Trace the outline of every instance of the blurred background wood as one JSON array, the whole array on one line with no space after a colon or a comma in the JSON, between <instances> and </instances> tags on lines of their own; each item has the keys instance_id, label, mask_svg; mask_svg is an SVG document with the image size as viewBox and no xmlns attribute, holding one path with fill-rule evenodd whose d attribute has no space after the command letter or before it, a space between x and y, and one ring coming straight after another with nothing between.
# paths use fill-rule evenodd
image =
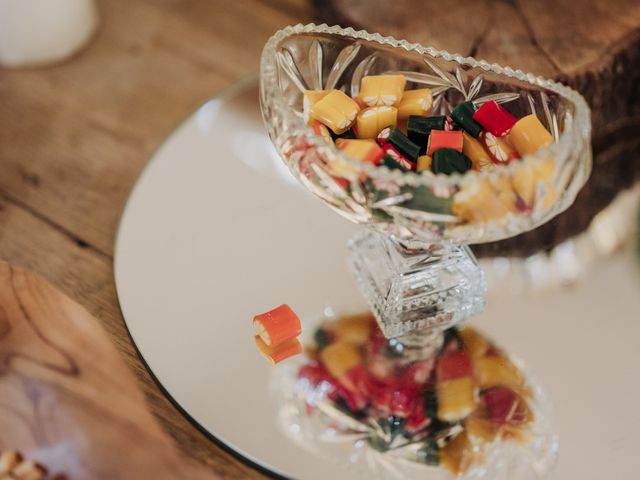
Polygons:
<instances>
[{"instance_id":1,"label":"blurred background wood","mask_svg":"<svg viewBox=\"0 0 640 480\"><path fill-rule=\"evenodd\" d=\"M79 55L60 65L42 69L0 70L0 258L38 273L90 311L103 324L142 386L150 408L183 451L206 464L211 471L226 479L265 477L206 439L169 402L152 381L131 345L119 310L113 278L113 246L118 221L129 192L142 168L158 145L193 110L227 86L257 71L261 50L266 39L281 26L312 20L305 0L239 0L231 3L202 0L99 0L101 24L94 40Z\"/></svg>"},{"instance_id":2,"label":"blurred background wood","mask_svg":"<svg viewBox=\"0 0 640 480\"><path fill-rule=\"evenodd\" d=\"M44 466L49 474L46 478L63 477L72 480L137 480L141 479L170 480L178 479L205 480L219 477L181 455L145 405L145 399L132 373L97 321L83 308L40 278L31 273L0 261L0 394L0 451L17 450L27 458Z\"/></svg>"},{"instance_id":3,"label":"blurred background wood","mask_svg":"<svg viewBox=\"0 0 640 480\"><path fill-rule=\"evenodd\" d=\"M319 18L328 23L375 31L446 50L535 73L568 84L582 93L592 109L594 160L594 173L572 207L554 220L533 231L505 241L474 246L474 252L483 255L529 255L553 246L585 229L595 214L610 203L617 193L640 179L640 87L640 1L634 0L460 0L445 2L438 0L314 0Z\"/></svg>"}]
</instances>

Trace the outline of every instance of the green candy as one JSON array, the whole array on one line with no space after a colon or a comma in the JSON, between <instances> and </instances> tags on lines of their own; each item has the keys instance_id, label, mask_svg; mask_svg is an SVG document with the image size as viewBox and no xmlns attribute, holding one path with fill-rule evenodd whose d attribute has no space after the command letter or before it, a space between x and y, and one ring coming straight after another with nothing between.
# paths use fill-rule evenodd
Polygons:
<instances>
[{"instance_id":1,"label":"green candy","mask_svg":"<svg viewBox=\"0 0 640 480\"><path fill-rule=\"evenodd\" d=\"M426 153L429 135L432 130L444 130L446 118L445 116L432 116L431 117L410 115L408 119L407 124L407 132L409 140L420 147L420 154L422 155Z\"/></svg>"},{"instance_id":2,"label":"green candy","mask_svg":"<svg viewBox=\"0 0 640 480\"><path fill-rule=\"evenodd\" d=\"M357 137L352 129L347 130L344 132L340 134L336 134L332 131L329 128L329 131L334 141L340 138L341 139L357 139Z\"/></svg>"},{"instance_id":3,"label":"green candy","mask_svg":"<svg viewBox=\"0 0 640 480\"><path fill-rule=\"evenodd\" d=\"M387 140L387 142L393 146L399 153L410 160L415 162L420 152L420 146L416 144L404 135L401 131L396 128L394 128L391 132Z\"/></svg>"},{"instance_id":4,"label":"green candy","mask_svg":"<svg viewBox=\"0 0 640 480\"><path fill-rule=\"evenodd\" d=\"M477 138L482 130L482 126L472 118L475 111L475 109L472 102L466 101L458 104L451 113L451 117L455 123L468 133L475 138Z\"/></svg>"},{"instance_id":5,"label":"green candy","mask_svg":"<svg viewBox=\"0 0 640 480\"><path fill-rule=\"evenodd\" d=\"M430 188L426 186L418 186L408 190L412 194L412 198L401 205L406 208L434 213L447 214L451 213L452 205L452 198L442 198L434 195Z\"/></svg>"},{"instance_id":6,"label":"green candy","mask_svg":"<svg viewBox=\"0 0 640 480\"><path fill-rule=\"evenodd\" d=\"M436 392L432 390L426 390L424 395L425 409L425 414L428 418L435 419L437 418L437 413L438 405Z\"/></svg>"},{"instance_id":7,"label":"green candy","mask_svg":"<svg viewBox=\"0 0 640 480\"><path fill-rule=\"evenodd\" d=\"M464 173L472 168L472 161L462 153L450 148L440 148L434 152L431 168L432 172L437 174L441 173L449 175L455 172L460 173Z\"/></svg>"}]
</instances>

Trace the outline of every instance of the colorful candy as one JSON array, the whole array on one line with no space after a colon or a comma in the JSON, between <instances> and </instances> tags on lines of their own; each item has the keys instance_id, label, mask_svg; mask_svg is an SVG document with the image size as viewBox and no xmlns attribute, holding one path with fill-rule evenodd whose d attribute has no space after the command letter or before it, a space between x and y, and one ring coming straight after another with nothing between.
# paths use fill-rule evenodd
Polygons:
<instances>
[{"instance_id":1,"label":"colorful candy","mask_svg":"<svg viewBox=\"0 0 640 480\"><path fill-rule=\"evenodd\" d=\"M431 170L432 162L433 161L432 157L431 157L427 155L422 155L417 158L417 160L416 171L420 172L426 170Z\"/></svg>"},{"instance_id":2,"label":"colorful candy","mask_svg":"<svg viewBox=\"0 0 640 480\"><path fill-rule=\"evenodd\" d=\"M310 123L311 120L310 111L313 105L314 105L328 94L331 90L305 90L303 93L303 118L306 123Z\"/></svg>"},{"instance_id":3,"label":"colorful candy","mask_svg":"<svg viewBox=\"0 0 640 480\"><path fill-rule=\"evenodd\" d=\"M509 140L521 156L532 154L541 148L550 144L554 139L545 127L544 127L535 114L530 114L518 120L513 126L509 135Z\"/></svg>"},{"instance_id":4,"label":"colorful candy","mask_svg":"<svg viewBox=\"0 0 640 480\"><path fill-rule=\"evenodd\" d=\"M433 160L431 166L432 171L437 174L441 173L449 175L455 172L460 173L464 173L472 168L472 162L462 153L451 148L440 148L433 153Z\"/></svg>"},{"instance_id":5,"label":"colorful candy","mask_svg":"<svg viewBox=\"0 0 640 480\"><path fill-rule=\"evenodd\" d=\"M402 98L398 106L398 119L407 119L411 116L422 116L430 114L433 106L433 99L431 89L425 88L406 91L403 93Z\"/></svg>"},{"instance_id":6,"label":"colorful candy","mask_svg":"<svg viewBox=\"0 0 640 480\"><path fill-rule=\"evenodd\" d=\"M355 129L357 137L361 139L375 139L379 132L386 127L395 127L397 123L397 118L398 110L394 106L380 106L370 107L360 111L356 118Z\"/></svg>"},{"instance_id":7,"label":"colorful candy","mask_svg":"<svg viewBox=\"0 0 640 480\"><path fill-rule=\"evenodd\" d=\"M444 130L446 118L445 116L433 116L429 117L412 115L408 117L407 126L407 136L412 142L420 146L420 154L425 155L430 134L432 130Z\"/></svg>"},{"instance_id":8,"label":"colorful candy","mask_svg":"<svg viewBox=\"0 0 640 480\"><path fill-rule=\"evenodd\" d=\"M517 121L517 119L494 101L490 101L481 105L473 115L473 119L487 131L498 137L503 136L509 132Z\"/></svg>"},{"instance_id":9,"label":"colorful candy","mask_svg":"<svg viewBox=\"0 0 640 480\"><path fill-rule=\"evenodd\" d=\"M310 118L318 120L333 131L334 133L339 134L349 129L354 122L360 109L359 105L352 99L344 93L338 90L332 90L310 107Z\"/></svg>"},{"instance_id":10,"label":"colorful candy","mask_svg":"<svg viewBox=\"0 0 640 480\"><path fill-rule=\"evenodd\" d=\"M471 161L474 169L479 171L491 167L493 163L490 156L480 142L466 132L463 132L463 147L462 151Z\"/></svg>"},{"instance_id":11,"label":"colorful candy","mask_svg":"<svg viewBox=\"0 0 640 480\"><path fill-rule=\"evenodd\" d=\"M366 76L362 79L359 97L364 104L368 106L384 105L397 106L402 98L406 82L406 78L402 75L378 75L374 76Z\"/></svg>"},{"instance_id":12,"label":"colorful candy","mask_svg":"<svg viewBox=\"0 0 640 480\"><path fill-rule=\"evenodd\" d=\"M396 128L393 128L385 142L390 144L404 157L411 161L415 161L417 159L420 149L420 147L407 138L405 135Z\"/></svg>"},{"instance_id":13,"label":"colorful candy","mask_svg":"<svg viewBox=\"0 0 640 480\"><path fill-rule=\"evenodd\" d=\"M346 139L336 143L337 147L346 154L363 162L368 162L377 165L379 164L384 154L383 150L374 141L368 140L358 140Z\"/></svg>"},{"instance_id":14,"label":"colorful candy","mask_svg":"<svg viewBox=\"0 0 640 480\"><path fill-rule=\"evenodd\" d=\"M452 111L451 116L452 120L461 128L474 138L478 136L482 130L482 127L474 118L475 109L471 101L460 102Z\"/></svg>"},{"instance_id":15,"label":"colorful candy","mask_svg":"<svg viewBox=\"0 0 640 480\"><path fill-rule=\"evenodd\" d=\"M432 156L435 151L441 148L450 148L462 153L463 143L463 138L462 131L432 130L429 136L426 153L427 155Z\"/></svg>"},{"instance_id":16,"label":"colorful candy","mask_svg":"<svg viewBox=\"0 0 640 480\"><path fill-rule=\"evenodd\" d=\"M504 137L497 137L489 132L482 132L478 139L490 156L493 163L500 164L505 164L521 157L518 153Z\"/></svg>"},{"instance_id":17,"label":"colorful candy","mask_svg":"<svg viewBox=\"0 0 640 480\"><path fill-rule=\"evenodd\" d=\"M301 326L300 319L288 305L283 304L274 309L254 317L253 324L256 333L266 345L273 348L301 334Z\"/></svg>"},{"instance_id":18,"label":"colorful candy","mask_svg":"<svg viewBox=\"0 0 640 480\"><path fill-rule=\"evenodd\" d=\"M406 171L415 170L415 164L401 154L394 146L389 143L387 143L382 146L382 148L384 155L382 163L386 165L385 158L389 158L403 169Z\"/></svg>"}]
</instances>

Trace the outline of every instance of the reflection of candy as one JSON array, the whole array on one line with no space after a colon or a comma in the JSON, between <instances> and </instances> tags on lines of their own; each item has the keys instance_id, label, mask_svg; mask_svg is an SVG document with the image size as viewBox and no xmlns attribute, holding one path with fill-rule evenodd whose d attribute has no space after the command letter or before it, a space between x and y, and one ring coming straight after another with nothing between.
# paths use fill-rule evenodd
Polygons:
<instances>
[{"instance_id":1,"label":"reflection of candy","mask_svg":"<svg viewBox=\"0 0 640 480\"><path fill-rule=\"evenodd\" d=\"M405 119L412 115L420 116L423 115L427 115L431 112L433 104L432 91L427 88L419 89L405 91L398 106L398 119Z\"/></svg>"},{"instance_id":2,"label":"reflection of candy","mask_svg":"<svg viewBox=\"0 0 640 480\"><path fill-rule=\"evenodd\" d=\"M432 130L429 136L426 154L433 157L434 152L441 148L450 148L462 153L463 141L462 131L450 131Z\"/></svg>"},{"instance_id":3,"label":"reflection of candy","mask_svg":"<svg viewBox=\"0 0 640 480\"><path fill-rule=\"evenodd\" d=\"M517 120L517 119L494 101L490 101L481 105L473 115L473 119L479 123L486 130L496 136L500 137L509 132Z\"/></svg>"},{"instance_id":4,"label":"reflection of candy","mask_svg":"<svg viewBox=\"0 0 640 480\"><path fill-rule=\"evenodd\" d=\"M358 138L365 139L374 139L383 128L388 127L395 127L397 123L397 115L398 111L394 106L381 106L370 107L360 111L356 117L355 130Z\"/></svg>"},{"instance_id":5,"label":"reflection of candy","mask_svg":"<svg viewBox=\"0 0 640 480\"><path fill-rule=\"evenodd\" d=\"M546 128L543 126L535 114L531 114L518 120L509 133L509 141L513 144L515 148L522 156L535 153L539 149L551 143L553 138Z\"/></svg>"},{"instance_id":6,"label":"reflection of candy","mask_svg":"<svg viewBox=\"0 0 640 480\"><path fill-rule=\"evenodd\" d=\"M331 90L305 90L303 93L303 118L306 123L310 123L311 120L310 115L310 111L312 106L327 95Z\"/></svg>"},{"instance_id":7,"label":"reflection of candy","mask_svg":"<svg viewBox=\"0 0 640 480\"><path fill-rule=\"evenodd\" d=\"M486 411L487 418L496 423L501 424L517 424L528 420L530 413L524 399L519 396L516 392L506 387L496 387L482 392L482 404Z\"/></svg>"},{"instance_id":8,"label":"reflection of candy","mask_svg":"<svg viewBox=\"0 0 640 480\"><path fill-rule=\"evenodd\" d=\"M467 353L463 352L455 352L444 355L438 359L437 368L436 372L438 381L449 380L462 377L471 377L473 374L471 359Z\"/></svg>"},{"instance_id":9,"label":"reflection of candy","mask_svg":"<svg viewBox=\"0 0 640 480\"><path fill-rule=\"evenodd\" d=\"M366 76L362 79L360 91L359 95L363 103L369 106L382 105L392 105L397 106L402 98L406 82L406 78L402 75L379 75L375 76Z\"/></svg>"},{"instance_id":10,"label":"reflection of candy","mask_svg":"<svg viewBox=\"0 0 640 480\"><path fill-rule=\"evenodd\" d=\"M302 349L301 345L297 338L293 338L283 343L278 344L274 347L269 346L262 340L260 336L255 336L255 343L261 353L274 365L287 358L301 353Z\"/></svg>"},{"instance_id":11,"label":"reflection of candy","mask_svg":"<svg viewBox=\"0 0 640 480\"><path fill-rule=\"evenodd\" d=\"M475 364L475 368L480 388L484 389L501 385L516 389L520 388L523 383L523 377L519 370L511 361L504 357L499 355L488 355L478 359Z\"/></svg>"},{"instance_id":12,"label":"reflection of candy","mask_svg":"<svg viewBox=\"0 0 640 480\"><path fill-rule=\"evenodd\" d=\"M379 164L384 153L382 149L375 142L367 140L342 140L336 143L339 149L349 156L357 159L361 161L375 164Z\"/></svg>"},{"instance_id":13,"label":"reflection of candy","mask_svg":"<svg viewBox=\"0 0 640 480\"><path fill-rule=\"evenodd\" d=\"M462 152L470 159L475 170L482 170L493 165L491 158L479 141L467 133L463 131L463 148Z\"/></svg>"},{"instance_id":14,"label":"reflection of candy","mask_svg":"<svg viewBox=\"0 0 640 480\"><path fill-rule=\"evenodd\" d=\"M458 104L451 112L451 117L455 123L473 137L477 137L480 133L482 129L481 125L474 119L475 109L471 101L466 101Z\"/></svg>"},{"instance_id":15,"label":"reflection of candy","mask_svg":"<svg viewBox=\"0 0 640 480\"><path fill-rule=\"evenodd\" d=\"M276 308L267 312L255 316L253 320L253 325L257 335L261 338L266 345L270 347L274 347L288 340L297 336L301 333L301 327L300 320L293 310L287 305L283 304Z\"/></svg>"},{"instance_id":16,"label":"reflection of candy","mask_svg":"<svg viewBox=\"0 0 640 480\"><path fill-rule=\"evenodd\" d=\"M319 121L336 133L339 134L349 129L354 122L360 109L359 105L351 98L341 91L337 90L332 90L310 108L310 117Z\"/></svg>"},{"instance_id":17,"label":"reflection of candy","mask_svg":"<svg viewBox=\"0 0 640 480\"><path fill-rule=\"evenodd\" d=\"M444 130L445 122L445 116L432 116L428 117L411 115L408 119L407 124L407 136L412 142L420 146L420 152L423 156L426 152L429 137L432 130Z\"/></svg>"},{"instance_id":18,"label":"reflection of candy","mask_svg":"<svg viewBox=\"0 0 640 480\"><path fill-rule=\"evenodd\" d=\"M410 140L395 127L390 133L387 139L387 143L392 145L401 155L411 161L415 161L419 153L420 147L414 143Z\"/></svg>"},{"instance_id":19,"label":"reflection of candy","mask_svg":"<svg viewBox=\"0 0 640 480\"><path fill-rule=\"evenodd\" d=\"M338 340L324 348L319 355L322 362L326 368L335 378L339 379L345 375L347 371L361 363L361 358L356 348L351 344L345 341Z\"/></svg>"},{"instance_id":20,"label":"reflection of candy","mask_svg":"<svg viewBox=\"0 0 640 480\"><path fill-rule=\"evenodd\" d=\"M486 354L490 347L490 345L488 341L474 329L468 327L460 330L458 334L462 342L462 348L473 360Z\"/></svg>"},{"instance_id":21,"label":"reflection of candy","mask_svg":"<svg viewBox=\"0 0 640 480\"><path fill-rule=\"evenodd\" d=\"M335 327L335 334L337 339L343 340L356 345L362 345L366 343L370 336L374 321L373 316L369 313L364 314L345 316L339 321Z\"/></svg>"},{"instance_id":22,"label":"reflection of candy","mask_svg":"<svg viewBox=\"0 0 640 480\"><path fill-rule=\"evenodd\" d=\"M466 433L465 432L461 432L448 444L440 449L440 465L448 470L455 475L458 475L465 472L470 467L473 462L473 449Z\"/></svg>"},{"instance_id":23,"label":"reflection of candy","mask_svg":"<svg viewBox=\"0 0 640 480\"><path fill-rule=\"evenodd\" d=\"M508 142L505 138L496 136L489 132L482 132L479 137L479 141L490 155L493 162L496 163L508 163L515 159L519 158L519 154Z\"/></svg>"},{"instance_id":24,"label":"reflection of candy","mask_svg":"<svg viewBox=\"0 0 640 480\"><path fill-rule=\"evenodd\" d=\"M421 430L425 428L431 424L431 418L427 417L425 411L424 402L418 402L412 413L408 416L406 420L405 427L408 432L412 434Z\"/></svg>"}]
</instances>

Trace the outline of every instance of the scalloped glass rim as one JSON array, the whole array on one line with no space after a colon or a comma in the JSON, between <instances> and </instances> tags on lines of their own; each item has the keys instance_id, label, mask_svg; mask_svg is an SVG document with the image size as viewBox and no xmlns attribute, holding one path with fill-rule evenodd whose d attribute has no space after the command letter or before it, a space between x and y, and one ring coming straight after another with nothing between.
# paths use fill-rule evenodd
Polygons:
<instances>
[{"instance_id":1,"label":"scalloped glass rim","mask_svg":"<svg viewBox=\"0 0 640 480\"><path fill-rule=\"evenodd\" d=\"M562 168L565 161L570 157L571 147L581 141L589 140L591 131L590 118L590 110L585 100L579 93L567 86L539 76L470 57L466 57L418 44L383 36L377 33L372 34L366 31L324 24L318 25L312 24L288 26L276 32L266 43L262 53L260 70L261 88L272 100L277 108L285 113L288 121L296 127L307 133L309 143L321 149L328 149L346 163L365 173L372 178L385 181L394 181L399 184L411 186L456 185L470 177L482 178L498 172L509 173L517 168L524 162L538 162L550 156L556 160L558 167ZM469 171L464 174L436 175L429 171L417 173L389 169L385 166L375 166L358 161L346 155L334 145L328 144L314 132L301 118L296 115L279 89L276 70L277 61L276 57L278 44L289 36L306 33L329 34L342 36L357 40L362 40L440 58L473 68L478 68L540 87L555 93L567 99L575 105L575 113L561 133L558 141L531 154L525 156L518 162L481 171Z\"/></svg>"}]
</instances>

